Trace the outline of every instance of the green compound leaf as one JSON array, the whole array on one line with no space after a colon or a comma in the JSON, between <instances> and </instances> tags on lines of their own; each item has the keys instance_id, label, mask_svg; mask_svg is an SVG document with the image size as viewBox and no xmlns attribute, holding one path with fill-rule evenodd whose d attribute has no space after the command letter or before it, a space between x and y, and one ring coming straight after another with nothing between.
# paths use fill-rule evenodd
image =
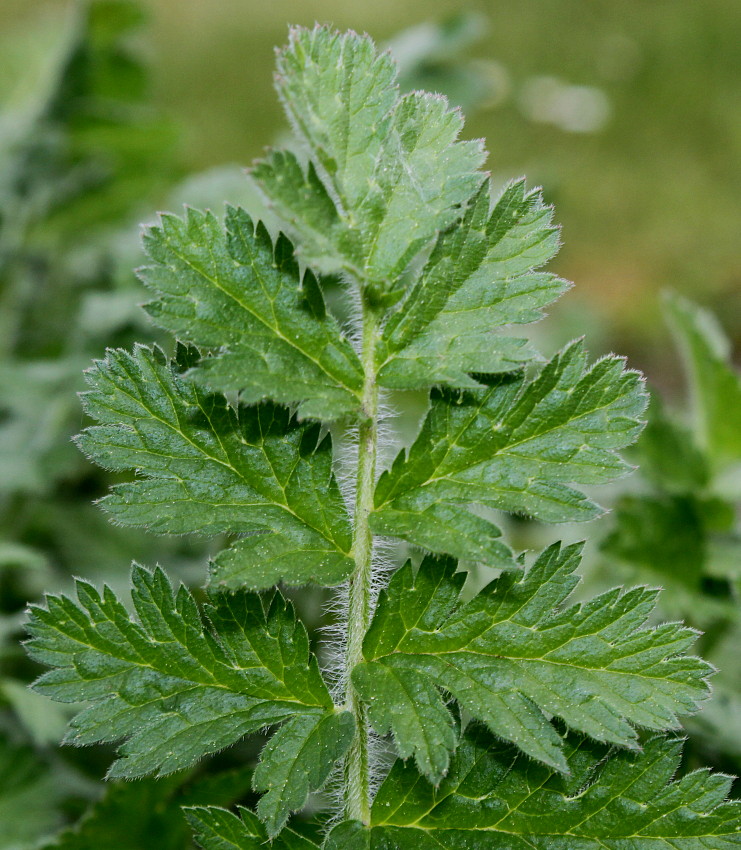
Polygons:
<instances>
[{"instance_id":1,"label":"green compound leaf","mask_svg":"<svg viewBox=\"0 0 741 850\"><path fill-rule=\"evenodd\" d=\"M508 325L532 322L542 318L542 308L557 298L569 285L554 275L536 271L553 257L558 247L558 229L552 226L552 209L544 205L539 191L526 191L524 181L517 181L506 188L491 212L488 185L483 187L471 204L462 220L454 227L441 234L422 274L386 325L378 359L378 380L385 387L413 389L440 383L474 388L480 385L469 373L494 373L510 371L535 355L525 340L495 333Z\"/></svg>"},{"instance_id":2,"label":"green compound leaf","mask_svg":"<svg viewBox=\"0 0 741 850\"><path fill-rule=\"evenodd\" d=\"M431 409L413 446L398 455L391 469L382 475L377 486L371 524L376 533L396 536L434 551L502 566L501 544L492 549L476 529L484 521L475 516L470 527L458 518L463 533L457 541L454 533L443 535L447 503L474 504L529 515L548 522L589 520L602 513L598 505L568 484L592 485L606 483L627 473L631 469L616 452L634 441L640 430L646 401L639 374L625 370L621 358L605 357L588 369L582 345L576 341L552 359L533 382L520 373L492 377L490 387L460 393L433 389ZM479 546L470 544L478 535Z\"/></svg>"},{"instance_id":3,"label":"green compound leaf","mask_svg":"<svg viewBox=\"0 0 741 850\"><path fill-rule=\"evenodd\" d=\"M642 753L620 752L605 758L604 747L571 737L566 744L570 776L565 777L531 761L474 727L468 730L449 773L437 789L429 784L410 765L397 762L379 791L373 806L371 830L349 821L334 828L325 845L325 850L540 850L728 850L741 846L741 802L727 800L732 778L700 769L672 782L681 757L681 740L649 739Z\"/></svg>"},{"instance_id":4,"label":"green compound leaf","mask_svg":"<svg viewBox=\"0 0 741 850\"><path fill-rule=\"evenodd\" d=\"M422 694L423 682L431 682L451 693L466 711L486 724L494 734L517 745L526 754L558 770L568 771L561 739L549 719L559 717L572 729L598 740L636 748L635 726L658 730L678 727L677 715L693 713L710 692L706 680L713 668L698 658L685 655L698 633L675 622L650 629L645 625L654 610L657 591L641 587L625 592L615 589L584 603L564 606L579 580L575 573L580 560L580 546L553 546L546 550L529 570L505 572L465 605L458 602L466 574L456 572L455 562L426 558L415 576L410 563L396 573L381 598L363 647L365 661L353 673L353 681L381 732L391 727L402 757L414 753L419 769L437 783L445 773L445 763L428 744L423 730L395 708L402 706L400 691ZM417 711L431 714L437 727L443 724L440 701L425 696ZM389 670L375 676L380 666Z\"/></svg>"},{"instance_id":5,"label":"green compound leaf","mask_svg":"<svg viewBox=\"0 0 741 850\"><path fill-rule=\"evenodd\" d=\"M350 523L333 473L331 438L320 439L319 424L305 425L292 420L288 410L269 404L233 409L222 395L206 394L191 382L182 380L173 364L168 364L159 350L138 346L131 355L123 350L111 351L86 374L90 389L82 398L87 413L101 424L86 429L77 440L82 450L100 465L118 471L135 469L140 477L133 482L115 485L101 503L114 520L120 524L147 527L156 532L215 534L223 532L249 534L216 558L212 568L212 582L227 586L269 587L282 580L293 585L310 581L330 585L342 582L352 569Z\"/></svg>"},{"instance_id":6,"label":"green compound leaf","mask_svg":"<svg viewBox=\"0 0 741 850\"><path fill-rule=\"evenodd\" d=\"M666 300L668 316L687 368L694 411L694 425L698 443L707 454L709 462L714 472L720 472L730 463L736 466L735 473L741 460L741 376L732 368L729 343L713 315L691 302L676 295L667 295Z\"/></svg>"},{"instance_id":7,"label":"green compound leaf","mask_svg":"<svg viewBox=\"0 0 741 850\"><path fill-rule=\"evenodd\" d=\"M288 46L278 54L276 86L290 122L307 147L314 166L296 180L297 161L292 157L278 157L257 167L253 173L280 214L293 225L301 238L301 250L308 263L324 270L327 258L336 258L335 266L347 270L378 295L389 293L414 256L460 216L460 208L482 184L484 152L480 142L457 142L464 121L458 110L450 110L445 97L418 92L401 96L396 83L396 66L388 53L379 53L370 38L316 27L312 30L292 28ZM336 199L334 214L330 207L330 197Z\"/></svg>"},{"instance_id":8,"label":"green compound leaf","mask_svg":"<svg viewBox=\"0 0 741 850\"><path fill-rule=\"evenodd\" d=\"M60 702L88 702L74 718L66 741L78 745L125 740L108 776L130 778L149 774L164 775L188 767L199 759L233 744L246 734L300 715L325 716L334 712L332 701L310 649L306 630L279 592L267 601L249 591L211 596L204 620L190 592L182 585L175 594L161 569L151 573L138 565L132 572L132 596L138 620L132 619L118 598L106 587L101 595L85 581L77 581L78 604L63 596L48 596L46 608L33 606L31 612L29 652L34 659L52 668L36 681L36 690Z\"/></svg>"},{"instance_id":9,"label":"green compound leaf","mask_svg":"<svg viewBox=\"0 0 741 850\"><path fill-rule=\"evenodd\" d=\"M266 825L268 835L272 838L282 829L290 813L303 807L310 792L320 789L326 781L335 764L346 752L352 742L355 731L355 720L350 712L328 715L300 715L285 723L272 737L263 750L254 775L254 790L266 792L257 805L257 814Z\"/></svg>"},{"instance_id":10,"label":"green compound leaf","mask_svg":"<svg viewBox=\"0 0 741 850\"><path fill-rule=\"evenodd\" d=\"M224 227L215 215L188 209L184 220L170 214L161 216L161 225L146 230L143 243L154 264L139 271L144 283L161 297L146 306L154 320L182 340L217 351L200 362L193 374L211 389L222 391L240 391L242 400L251 404L268 398L283 404L297 404L300 417L333 420L358 413L363 376L358 357L332 317L325 310L323 296L314 275L307 270L302 281L290 242L281 235L274 246L263 224L255 225L244 210L228 207Z\"/></svg>"},{"instance_id":11,"label":"green compound leaf","mask_svg":"<svg viewBox=\"0 0 741 850\"><path fill-rule=\"evenodd\" d=\"M183 809L193 830L197 844L203 850L320 850L318 845L290 829L285 829L271 842L264 827L252 812L242 807L238 809L241 817L227 810L215 807L205 807L196 806Z\"/></svg>"}]
</instances>

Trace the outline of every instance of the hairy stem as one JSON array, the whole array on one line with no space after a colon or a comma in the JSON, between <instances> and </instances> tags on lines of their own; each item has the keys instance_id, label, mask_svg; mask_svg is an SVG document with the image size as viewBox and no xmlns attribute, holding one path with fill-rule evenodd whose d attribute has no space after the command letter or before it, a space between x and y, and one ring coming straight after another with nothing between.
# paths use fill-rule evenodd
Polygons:
<instances>
[{"instance_id":1,"label":"hairy stem","mask_svg":"<svg viewBox=\"0 0 741 850\"><path fill-rule=\"evenodd\" d=\"M375 348L379 324L379 316L372 306L364 302L363 310L362 360L365 374L363 397L363 408L366 419L359 427L353 547L355 570L350 578L346 651L346 707L356 718L356 734L345 763L345 812L347 817L368 824L370 819L370 758L369 747L370 729L366 708L355 692L349 676L356 664L362 661L362 641L370 623L372 612L371 582L372 578L373 538L369 523L369 515L373 508L378 434L378 390L375 371Z\"/></svg>"}]
</instances>

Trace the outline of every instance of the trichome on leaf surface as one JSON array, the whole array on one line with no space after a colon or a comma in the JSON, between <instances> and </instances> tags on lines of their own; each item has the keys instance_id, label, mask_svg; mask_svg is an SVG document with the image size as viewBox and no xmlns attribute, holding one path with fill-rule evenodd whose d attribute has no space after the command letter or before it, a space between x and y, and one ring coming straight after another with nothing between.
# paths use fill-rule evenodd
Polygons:
<instances>
[{"instance_id":1,"label":"trichome on leaf surface","mask_svg":"<svg viewBox=\"0 0 741 850\"><path fill-rule=\"evenodd\" d=\"M110 776L128 778L173 774L259 730L272 730L253 774L256 811L197 806L185 810L202 848L383 848L720 848L741 846L740 804L726 801L729 778L700 770L672 780L682 747L673 733L707 696L711 666L689 653L697 633L677 623L654 624L655 592L641 586L574 603L581 548L554 544L541 553L513 552L497 523L495 510L555 522L587 520L602 512L584 489L615 480L632 469L618 454L638 438L646 401L641 378L614 355L591 364L580 343L572 343L547 362L511 327L536 321L567 284L542 268L558 249L558 232L540 194L514 181L493 202L480 142L459 141L463 119L440 95L398 92L394 62L365 36L296 28L278 58L276 85L299 144L256 164L251 172L288 234L275 235L241 209L166 215L144 235L150 263L140 275L154 297L146 309L177 341L172 358L153 346L110 351L89 370L84 409L95 422L78 439L89 458L124 477L101 502L114 522L162 533L211 535L223 545L211 562L205 595L172 586L163 570L133 567L133 614L113 592L79 581L76 600L54 595L31 611L29 653L48 668L35 687L56 701L85 704L72 721L68 739L75 744L122 742ZM309 583L336 588L343 632L321 659L281 588ZM390 392L428 390L429 407L415 439L385 469L378 431L394 424ZM488 567L494 580L481 589L468 584L460 562ZM327 785L335 803L286 821ZM342 314L334 315L324 295L341 280Z\"/></svg>"}]
</instances>

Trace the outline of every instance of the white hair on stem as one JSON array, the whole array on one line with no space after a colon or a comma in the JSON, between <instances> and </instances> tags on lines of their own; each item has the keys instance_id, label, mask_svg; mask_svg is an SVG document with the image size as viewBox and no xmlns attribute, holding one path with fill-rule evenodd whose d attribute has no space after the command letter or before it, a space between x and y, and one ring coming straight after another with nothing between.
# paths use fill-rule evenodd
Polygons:
<instances>
[{"instance_id":1,"label":"white hair on stem","mask_svg":"<svg viewBox=\"0 0 741 850\"><path fill-rule=\"evenodd\" d=\"M334 702L339 705L344 701L348 680L347 659L347 623L349 615L349 583L345 583L327 598L324 609L328 623L319 630L324 665L323 671ZM334 432L334 469L339 488L353 523L357 481L356 476L359 441L357 427ZM397 545L386 538L374 536L370 587L371 613L375 608L378 596L387 585L389 576L398 566L393 556ZM398 415L381 390L378 402L377 433L377 461L376 478L389 463L398 448L390 422ZM393 748L388 740L379 736L371 729L369 739L370 794L374 797L395 758ZM347 285L343 290L350 303L349 316L344 332L356 351L360 352L362 335L360 295L357 286ZM345 789L343 779L343 767L340 763L332 773L325 787L325 793L332 799L334 814L329 823L330 827L342 819Z\"/></svg>"}]
</instances>

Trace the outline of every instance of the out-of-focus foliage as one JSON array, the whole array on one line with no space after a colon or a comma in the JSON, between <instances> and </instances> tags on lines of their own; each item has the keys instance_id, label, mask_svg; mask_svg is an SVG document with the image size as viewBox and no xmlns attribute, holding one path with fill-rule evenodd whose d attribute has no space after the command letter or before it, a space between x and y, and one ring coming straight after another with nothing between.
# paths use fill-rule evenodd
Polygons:
<instances>
[{"instance_id":1,"label":"out-of-focus foliage","mask_svg":"<svg viewBox=\"0 0 741 850\"><path fill-rule=\"evenodd\" d=\"M639 580L664 587L659 602L664 615L683 619L704 632L699 650L721 670L714 678L714 696L704 713L687 724L693 735L692 745L706 750L735 772L741 767L741 665L738 652L741 636L741 375L733 367L729 343L714 316L694 303L674 295L666 295L665 312L686 371L688 399L684 411L672 410L655 392L650 408L649 422L632 455L640 468L639 488L617 500L613 528L601 546L612 574L617 570L626 581Z\"/></svg>"},{"instance_id":2,"label":"out-of-focus foliage","mask_svg":"<svg viewBox=\"0 0 741 850\"><path fill-rule=\"evenodd\" d=\"M225 805L244 796L250 789L252 771L245 767L215 772L205 776L180 773L166 778L140 780L136 782L114 782L107 784L103 795L74 826L63 830L41 846L40 850L100 850L105 846L117 850L181 850L189 845L187 825L178 807L199 805L219 800Z\"/></svg>"}]
</instances>

